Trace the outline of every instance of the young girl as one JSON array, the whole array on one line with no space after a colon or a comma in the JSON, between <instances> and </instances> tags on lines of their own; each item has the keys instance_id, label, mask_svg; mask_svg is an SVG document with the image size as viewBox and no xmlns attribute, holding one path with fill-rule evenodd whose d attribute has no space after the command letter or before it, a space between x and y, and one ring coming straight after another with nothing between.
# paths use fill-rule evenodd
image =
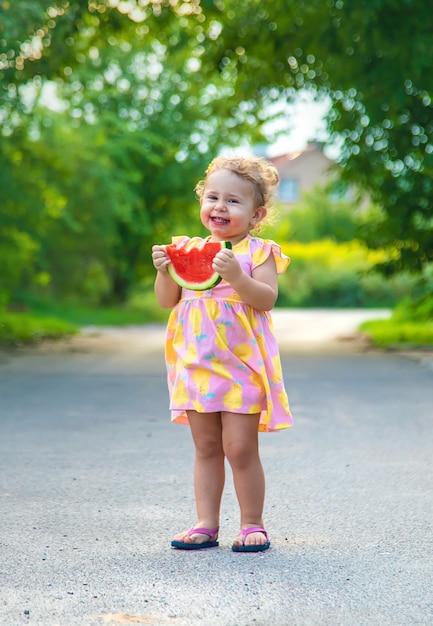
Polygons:
<instances>
[{"instance_id":1,"label":"young girl","mask_svg":"<svg viewBox=\"0 0 433 626\"><path fill-rule=\"evenodd\" d=\"M156 269L155 294L161 308L173 308L168 322L166 342L166 357L172 421L190 425L195 448L194 483L198 522L191 528L175 535L172 546L181 549L200 549L218 546L220 507L225 479L225 457L232 468L235 489L240 509L240 530L232 545L233 551L254 552L268 550L270 543L262 518L265 490L265 479L258 448L258 431L277 431L292 426L292 421L283 380L279 353L269 311L274 307L278 293L277 274L284 272L290 262L275 242L253 237L268 216L279 179L276 169L262 158L230 158L218 157L210 164L204 180L195 187L201 206L200 215L202 223L210 233L208 241L231 241L232 249L223 249L215 256L213 268L224 279L212 289L199 292L180 288L166 271L169 263L164 244L152 247L153 264ZM189 237L174 237L173 242L188 241Z\"/></svg>"}]
</instances>

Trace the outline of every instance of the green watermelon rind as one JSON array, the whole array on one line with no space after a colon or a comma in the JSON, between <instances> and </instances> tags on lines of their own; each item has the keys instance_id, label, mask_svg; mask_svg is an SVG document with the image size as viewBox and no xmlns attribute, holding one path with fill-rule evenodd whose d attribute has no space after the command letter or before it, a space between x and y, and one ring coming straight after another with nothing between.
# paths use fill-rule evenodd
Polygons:
<instances>
[{"instance_id":1,"label":"green watermelon rind","mask_svg":"<svg viewBox=\"0 0 433 626\"><path fill-rule=\"evenodd\" d=\"M205 282L199 282L201 283L193 282L188 282L178 275L172 263L170 263L167 267L168 272L171 277L180 287L191 290L198 291L202 291L210 289L214 287L221 282L222 278L217 272L213 273L211 278ZM232 249L232 244L228 241L221 241L221 248Z\"/></svg>"}]
</instances>

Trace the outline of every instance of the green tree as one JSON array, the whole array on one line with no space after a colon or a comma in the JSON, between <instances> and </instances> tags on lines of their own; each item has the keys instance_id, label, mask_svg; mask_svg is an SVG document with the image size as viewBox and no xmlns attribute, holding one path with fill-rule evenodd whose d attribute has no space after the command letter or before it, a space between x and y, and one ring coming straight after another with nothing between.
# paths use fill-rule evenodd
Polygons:
<instances>
[{"instance_id":1,"label":"green tree","mask_svg":"<svg viewBox=\"0 0 433 626\"><path fill-rule=\"evenodd\" d=\"M111 38L111 45L89 50L87 61L71 72L69 77L58 83L58 96L67 108L61 117L63 123L76 135L90 138L90 147L85 139L81 148L82 174L63 178L61 193L66 196L76 216L83 212L84 207L93 206L93 213L101 213L95 208L104 205L106 214L111 215L110 260L105 266L111 287L107 296L116 301L124 301L137 281L150 274L150 245L155 241L169 241L172 234L199 228L197 205L193 189L209 161L224 143L230 145L241 141L244 134L253 137L256 131L256 120L248 113L233 107L232 97L233 89L230 82L216 75L213 84L203 83L194 56L182 54L175 56L172 50L154 38L136 50L121 37ZM89 180L99 198L94 198L91 192L85 201L81 189L84 180ZM48 132L38 125L43 137ZM83 167L87 160L93 165Z\"/></svg>"},{"instance_id":2,"label":"green tree","mask_svg":"<svg viewBox=\"0 0 433 626\"><path fill-rule=\"evenodd\" d=\"M301 2L293 0L168 0L124 3L105 0L73 0L61 4L46 0L12 2L5 0L0 4L0 39L1 127L10 137L29 114L28 89L42 96L48 81L55 81L61 94L71 103L66 115L80 128L116 116L125 123L122 143L104 144L113 172L128 162L129 175L147 170L155 182L167 163L172 165L172 180L182 180L182 170L175 165L183 162L185 173L190 162L197 172L213 148L236 141L262 123L272 102L293 98L301 88L330 98L329 128L332 140L340 140L344 178L367 192L372 200L383 207L383 219L363 233L373 247L394 245L400 253L383 268L390 271L406 268L417 272L433 259L432 215L433 151L431 41L433 25L429 6L420 0L377 0L364 6L338 0ZM170 215L157 215L173 195L158 187L151 190L139 175L129 187L130 198L148 197L146 224L139 204L117 204L118 227L114 236L121 250L130 249L124 270L138 272L144 261L137 241L149 232L173 221L180 205L170 202ZM144 96L140 90L140 57L154 67L162 66L152 87ZM139 137L145 134L153 157L142 151ZM185 121L196 115L196 123L183 132ZM165 139L180 133L177 148ZM163 144L166 160L155 163ZM173 81L170 90L165 81Z\"/></svg>"},{"instance_id":3,"label":"green tree","mask_svg":"<svg viewBox=\"0 0 433 626\"><path fill-rule=\"evenodd\" d=\"M136 283L150 272L150 246L155 241L168 241L171 235L199 225L193 187L209 161L223 144L230 145L241 141L243 135L254 136L257 124L250 107L237 107L232 81L216 73L211 83L203 82L200 72L200 51L185 34L180 18L168 7L155 17L157 2L151 14L141 13L137 22L102 3L71 2L60 9L40 1L29 16L36 19L25 24L18 14L16 23L22 27L21 44L13 47L3 41L8 51L3 67L4 85L9 85L7 93L3 92L3 136L12 149L20 132L26 136L28 153L38 157L37 175L46 192L35 201L32 210L42 210L47 196L53 206L48 226L36 234L34 266L49 282L50 292L58 296L82 295L96 279L100 297L123 302ZM49 111L44 104L48 88L55 93L54 105L61 110L58 114ZM19 195L11 200L12 212L18 205L25 215L30 209ZM9 5L9 19L13 22L13 7ZM148 33L153 23L155 32Z\"/></svg>"},{"instance_id":4,"label":"green tree","mask_svg":"<svg viewBox=\"0 0 433 626\"><path fill-rule=\"evenodd\" d=\"M417 271L433 259L433 205L433 75L429 69L433 61L433 22L429 6L421 0L379 0L363 4L334 0L289 1L285 0L216 0L205 3L217 24L211 37L207 37L203 58L209 73L216 69L236 77L238 93L247 100L267 96L273 99L290 98L300 89L308 89L318 96L326 94L332 100L328 119L331 141L340 141L344 178L367 192L373 201L383 207L384 218L364 233L371 246L397 246L400 255L383 268L389 271L405 269Z\"/></svg>"},{"instance_id":5,"label":"green tree","mask_svg":"<svg viewBox=\"0 0 433 626\"><path fill-rule=\"evenodd\" d=\"M349 242L356 239L358 224L363 223L364 209L360 209L355 201L342 197L338 197L332 184L328 186L315 188L303 194L300 201L286 215L284 221L288 230L288 238L298 242L311 242L324 239L332 240L338 242Z\"/></svg>"},{"instance_id":6,"label":"green tree","mask_svg":"<svg viewBox=\"0 0 433 626\"><path fill-rule=\"evenodd\" d=\"M27 140L27 129L21 128L15 133L13 142L0 135L0 160L2 164L0 171L1 202L0 209L0 309L8 304L16 285L29 281L39 284L45 283L46 276L36 269L35 263L39 250L41 237L51 220L52 205L56 200L52 198L45 184L38 160Z\"/></svg>"}]
</instances>

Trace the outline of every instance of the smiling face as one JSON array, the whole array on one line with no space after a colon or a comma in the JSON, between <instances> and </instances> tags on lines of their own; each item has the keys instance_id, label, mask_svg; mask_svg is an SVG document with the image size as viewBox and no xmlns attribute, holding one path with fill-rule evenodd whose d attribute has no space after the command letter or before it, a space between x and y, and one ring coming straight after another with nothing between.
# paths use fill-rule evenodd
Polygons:
<instances>
[{"instance_id":1,"label":"smiling face","mask_svg":"<svg viewBox=\"0 0 433 626\"><path fill-rule=\"evenodd\" d=\"M266 208L257 206L257 199L253 183L246 180L229 170L220 168L208 176L204 188L203 195L200 201L201 207L200 217L203 224L210 232L213 240L218 241L230 241L233 245L242 240L263 218L266 214Z\"/></svg>"}]
</instances>

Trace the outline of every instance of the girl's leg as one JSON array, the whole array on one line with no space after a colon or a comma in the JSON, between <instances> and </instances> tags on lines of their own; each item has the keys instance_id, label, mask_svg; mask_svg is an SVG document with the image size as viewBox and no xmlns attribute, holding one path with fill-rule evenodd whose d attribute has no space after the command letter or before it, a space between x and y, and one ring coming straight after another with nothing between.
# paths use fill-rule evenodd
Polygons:
<instances>
[{"instance_id":1,"label":"girl's leg","mask_svg":"<svg viewBox=\"0 0 433 626\"><path fill-rule=\"evenodd\" d=\"M222 442L222 426L220 413L198 413L194 411L188 411L188 417L195 448L194 484L197 514L197 523L194 527L213 529L219 526L220 505L222 496L225 478L224 457ZM208 536L201 534L193 534L189 539L186 531L176 534L174 539L178 541L197 543L201 543L209 540Z\"/></svg>"},{"instance_id":2,"label":"girl's leg","mask_svg":"<svg viewBox=\"0 0 433 626\"><path fill-rule=\"evenodd\" d=\"M224 453L229 461L233 472L234 484L240 508L240 527L244 529L256 526L263 527L263 511L265 491L265 479L262 465L259 455L258 434L259 414L252 415L223 412L221 416L222 420L222 436ZM245 545L263 545L267 542L264 533L257 532L249 534L245 539ZM243 538L239 536L235 540L234 545L243 545Z\"/></svg>"}]
</instances>

